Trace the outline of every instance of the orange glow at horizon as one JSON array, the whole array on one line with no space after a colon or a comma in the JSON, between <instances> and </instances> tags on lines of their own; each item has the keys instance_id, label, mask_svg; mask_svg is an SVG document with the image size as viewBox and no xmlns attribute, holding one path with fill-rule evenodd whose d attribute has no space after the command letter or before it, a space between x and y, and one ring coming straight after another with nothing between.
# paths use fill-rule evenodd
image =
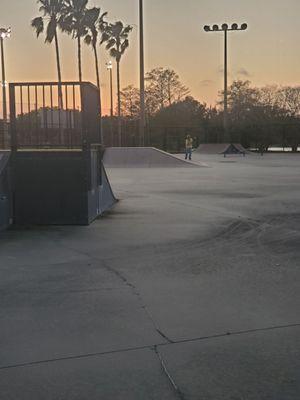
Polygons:
<instances>
[{"instance_id":1,"label":"orange glow at horizon","mask_svg":"<svg viewBox=\"0 0 300 400\"><path fill-rule=\"evenodd\" d=\"M229 33L229 82L235 79L249 79L253 85L260 86L269 84L288 85L299 85L300 53L296 50L296 38L300 36L300 26L297 19L300 14L300 2L296 0L275 0L263 2L256 0L221 0L209 1L187 0L183 2L179 0L145 0L145 53L146 71L158 66L169 67L176 71L184 84L190 88L191 94L197 99L210 105L214 105L223 86L223 38L221 33L204 33L203 28L204 24L242 22L248 22L249 28L246 32ZM37 39L30 25L31 18L39 15L36 0L1 0L1 9L0 26L12 28L12 38L5 40L6 69L8 81L53 81L57 79L54 45L44 45L42 37ZM133 25L134 29L131 35L130 46L121 63L121 75L122 87L132 84L138 86L139 79L138 40L138 0L90 0L91 6L101 6L102 11L108 11L108 19L113 21L118 20ZM66 35L59 34L63 80L77 80L77 55L76 42ZM101 67L101 83L104 114L110 114L109 83L109 74L105 65L110 59L105 49L101 48L99 56ZM95 82L94 60L91 50L83 45L83 68L84 80ZM116 100L116 84L113 92Z\"/></svg>"}]
</instances>

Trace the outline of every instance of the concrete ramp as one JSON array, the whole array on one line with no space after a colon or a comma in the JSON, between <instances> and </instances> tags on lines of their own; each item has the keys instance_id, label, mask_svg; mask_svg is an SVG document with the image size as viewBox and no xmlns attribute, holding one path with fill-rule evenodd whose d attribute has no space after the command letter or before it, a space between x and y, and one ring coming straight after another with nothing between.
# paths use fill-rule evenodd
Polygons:
<instances>
[{"instance_id":1,"label":"concrete ramp","mask_svg":"<svg viewBox=\"0 0 300 400\"><path fill-rule=\"evenodd\" d=\"M118 201L114 195L113 191L110 184L106 171L102 162L101 163L101 184L99 188L99 195L100 213L101 215L106 212L110 210L115 204Z\"/></svg>"},{"instance_id":2,"label":"concrete ramp","mask_svg":"<svg viewBox=\"0 0 300 400\"><path fill-rule=\"evenodd\" d=\"M9 164L10 152L0 152L0 231L6 229L10 225L11 219L10 194L10 183Z\"/></svg>"},{"instance_id":3,"label":"concrete ramp","mask_svg":"<svg viewBox=\"0 0 300 400\"><path fill-rule=\"evenodd\" d=\"M227 143L208 143L204 144L201 144L195 151L196 153L207 154L251 154L251 152L247 151L241 144L233 143L235 144Z\"/></svg>"},{"instance_id":4,"label":"concrete ramp","mask_svg":"<svg viewBox=\"0 0 300 400\"><path fill-rule=\"evenodd\" d=\"M187 168L198 167L201 165L179 158L180 157L168 153L153 147L115 147L111 148L106 148L103 160L105 167L114 168L132 168L136 167L153 168L158 168L189 167Z\"/></svg>"}]
</instances>

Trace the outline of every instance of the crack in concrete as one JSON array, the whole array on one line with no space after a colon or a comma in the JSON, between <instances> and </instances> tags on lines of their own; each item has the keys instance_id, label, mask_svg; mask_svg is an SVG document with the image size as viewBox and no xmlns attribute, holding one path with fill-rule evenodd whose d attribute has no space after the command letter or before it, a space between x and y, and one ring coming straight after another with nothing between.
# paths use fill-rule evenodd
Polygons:
<instances>
[{"instance_id":1,"label":"crack in concrete","mask_svg":"<svg viewBox=\"0 0 300 400\"><path fill-rule=\"evenodd\" d=\"M101 262L101 265L109 272L113 274L123 281L124 284L130 288L135 296L137 297L142 309L144 310L152 324L156 332L165 340L169 343L174 343L166 334L164 334L155 321L150 311L144 302L141 294L138 290L136 286L129 281L126 277L117 270L107 264L107 260L96 258L98 257L91 257L91 255L85 252L62 245L59 241L55 240L53 242L58 242L61 247L66 248L73 251L78 254L83 255L94 261Z\"/></svg>"},{"instance_id":2,"label":"crack in concrete","mask_svg":"<svg viewBox=\"0 0 300 400\"><path fill-rule=\"evenodd\" d=\"M180 400L185 400L185 397L183 393L176 383L174 379L169 371L163 358L158 349L158 347L156 344L153 348L153 350L155 353L160 363L162 369L167 378L171 384L177 395Z\"/></svg>"},{"instance_id":3,"label":"crack in concrete","mask_svg":"<svg viewBox=\"0 0 300 400\"><path fill-rule=\"evenodd\" d=\"M115 269L107 264L107 262L103 260L99 260L102 264L109 272L113 273L118 277L131 289L133 293L137 298L143 310L144 310L152 324L157 333L164 339L169 343L174 343L173 339L172 341L165 333L164 334L157 324L155 320L150 311L144 302L141 294L138 290L136 286L129 281L125 276Z\"/></svg>"}]
</instances>

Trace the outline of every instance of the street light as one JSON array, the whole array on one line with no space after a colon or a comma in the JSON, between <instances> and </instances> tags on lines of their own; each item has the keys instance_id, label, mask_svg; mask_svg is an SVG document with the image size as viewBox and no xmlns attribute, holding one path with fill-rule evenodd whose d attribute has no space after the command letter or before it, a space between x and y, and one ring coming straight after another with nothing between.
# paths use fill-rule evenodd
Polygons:
<instances>
[{"instance_id":1,"label":"street light","mask_svg":"<svg viewBox=\"0 0 300 400\"><path fill-rule=\"evenodd\" d=\"M143 0L139 0L139 18L140 24L139 22L140 28L140 122L139 126L140 142L141 146L145 146L145 78L144 55L144 28L143 5Z\"/></svg>"},{"instance_id":2,"label":"street light","mask_svg":"<svg viewBox=\"0 0 300 400\"><path fill-rule=\"evenodd\" d=\"M107 70L109 71L110 75L110 117L111 115L110 122L110 127L112 144L112 146L114 141L113 134L113 130L114 132L113 125L113 117L114 113L113 108L113 66L112 61L108 61L110 62L106 63Z\"/></svg>"},{"instance_id":3,"label":"street light","mask_svg":"<svg viewBox=\"0 0 300 400\"><path fill-rule=\"evenodd\" d=\"M234 23L230 26L225 23L220 26L214 24L212 27L208 25L204 25L204 32L217 32L224 31L224 123L225 139L227 142L230 138L228 136L228 71L227 48L227 31L242 31L247 30L248 26L245 22L239 26L238 24Z\"/></svg>"},{"instance_id":4,"label":"street light","mask_svg":"<svg viewBox=\"0 0 300 400\"><path fill-rule=\"evenodd\" d=\"M112 72L113 68L112 61L108 61L110 62L106 63L107 70L110 72L110 97L111 113L111 117L113 117L113 79Z\"/></svg>"},{"instance_id":5,"label":"street light","mask_svg":"<svg viewBox=\"0 0 300 400\"><path fill-rule=\"evenodd\" d=\"M11 34L11 28L0 28L0 35L1 51L1 55L2 75L2 89L3 97L3 119L4 125L7 121L7 113L6 92L6 82L5 71L4 50L4 39L10 38Z\"/></svg>"}]
</instances>

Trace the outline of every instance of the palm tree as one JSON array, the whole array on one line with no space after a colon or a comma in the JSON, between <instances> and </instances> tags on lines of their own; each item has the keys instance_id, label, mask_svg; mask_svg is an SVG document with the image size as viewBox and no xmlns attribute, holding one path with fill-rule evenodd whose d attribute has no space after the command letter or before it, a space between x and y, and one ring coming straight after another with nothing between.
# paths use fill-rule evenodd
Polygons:
<instances>
[{"instance_id":1,"label":"palm tree","mask_svg":"<svg viewBox=\"0 0 300 400\"><path fill-rule=\"evenodd\" d=\"M100 8L95 7L87 10L86 27L88 31L84 39L84 41L88 46L92 46L93 54L94 52L95 63L96 75L97 85L100 90L100 79L99 66L97 46L98 41L99 31L103 30L106 23L104 20L107 14L107 12L100 14L101 11Z\"/></svg>"},{"instance_id":2,"label":"palm tree","mask_svg":"<svg viewBox=\"0 0 300 400\"><path fill-rule=\"evenodd\" d=\"M56 56L58 77L58 86L59 106L62 107L63 106L62 99L62 89L61 84L62 80L61 75L61 68L59 47L57 29L60 23L63 7L64 9L64 0L38 0L37 2L40 6L39 11L44 15L35 18L31 21L31 25L35 30L38 38L45 30L45 43L51 44L54 40L56 52Z\"/></svg>"},{"instance_id":3,"label":"palm tree","mask_svg":"<svg viewBox=\"0 0 300 400\"><path fill-rule=\"evenodd\" d=\"M67 33L73 35L71 36L77 40L78 50L78 62L79 78L79 82L82 82L82 72L81 39L87 35L88 31L87 24L90 17L89 13L87 8L88 0L64 0L64 4L63 17L60 22L60 26L63 31Z\"/></svg>"},{"instance_id":4,"label":"palm tree","mask_svg":"<svg viewBox=\"0 0 300 400\"><path fill-rule=\"evenodd\" d=\"M124 26L121 21L117 21L116 23L107 25L104 30L102 38L103 41L107 42L106 49L109 50L111 56L116 59L117 67L117 83L118 105L117 109L118 111L118 136L119 146L121 146L121 106L120 83L120 65L121 59L129 45L128 37L133 28L130 25Z\"/></svg>"},{"instance_id":5,"label":"palm tree","mask_svg":"<svg viewBox=\"0 0 300 400\"><path fill-rule=\"evenodd\" d=\"M87 45L91 46L94 54L97 85L99 90L100 98L100 119L102 115L101 93L100 76L99 67L98 54L97 45L98 41L99 31L103 30L106 23L104 20L108 12L101 14L100 8L94 7L95 8L88 9L87 12L86 25L88 32L85 37L84 40Z\"/></svg>"},{"instance_id":6,"label":"palm tree","mask_svg":"<svg viewBox=\"0 0 300 400\"><path fill-rule=\"evenodd\" d=\"M97 46L99 33L104 31L107 24L105 19L107 12L101 14L100 8L95 7L87 10L86 26L88 31L84 39L86 44L92 47L94 55L95 61L95 65L97 85L99 90L99 105L100 127L100 131L101 143L103 143L103 137L102 114L102 109L101 88L99 67L98 54ZM100 44L102 44L102 40L101 38Z\"/></svg>"}]
</instances>

